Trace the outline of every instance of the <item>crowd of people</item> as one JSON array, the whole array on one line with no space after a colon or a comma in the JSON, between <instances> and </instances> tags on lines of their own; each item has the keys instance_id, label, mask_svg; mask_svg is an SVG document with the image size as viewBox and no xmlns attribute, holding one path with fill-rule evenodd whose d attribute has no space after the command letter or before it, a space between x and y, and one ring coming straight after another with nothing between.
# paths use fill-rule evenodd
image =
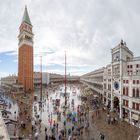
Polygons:
<instances>
[{"instance_id":1,"label":"crowd of people","mask_svg":"<svg viewBox=\"0 0 140 140\"><path fill-rule=\"evenodd\" d=\"M89 125L88 112L86 111L85 110L84 106L79 105L77 108L77 112L70 112L70 111L65 114L63 115L65 116L61 116L64 118L63 124L60 128L59 126L59 122L56 123L55 120L52 124L49 129L46 126L45 128L46 140L67 140L65 139L72 140L78 140L81 136L81 140L84 132L84 130L86 134L87 133L89 132Z\"/></svg>"},{"instance_id":2,"label":"crowd of people","mask_svg":"<svg viewBox=\"0 0 140 140\"><path fill-rule=\"evenodd\" d=\"M18 105L21 107L18 113L16 112L13 114L17 117L14 119L18 121L18 127L16 126L17 130L19 128L22 130L26 130L30 123L31 125L31 132L29 135L29 139L32 140L38 140L42 139L49 140L86 140L90 135L90 114L89 116L90 106L88 102L88 101L81 102L80 94L76 94L80 92L79 88L77 88L70 86L69 89L67 88L70 92L67 96L67 107L63 105L65 98L65 96L61 96L61 94L55 90L52 91L54 92L47 91L47 94L43 96L43 100L42 102L36 101L33 103L33 108L29 105L25 104L25 103L18 100ZM97 117L99 113L99 108L100 104L99 100L95 99L92 104L96 115ZM42 113L47 113L45 122L41 116ZM29 112L28 108L30 107L30 111L33 111L33 115L32 117L32 112ZM56 99L61 102L59 103L55 103ZM101 139L103 139L104 135L100 134L101 135ZM53 98L54 93L55 95L55 99ZM14 133L14 135L18 135L16 134ZM57 98L60 97L59 99Z\"/></svg>"},{"instance_id":3,"label":"crowd of people","mask_svg":"<svg viewBox=\"0 0 140 140\"><path fill-rule=\"evenodd\" d=\"M88 107L86 103L80 104L82 103L76 104L75 105L74 99L70 99L69 100L70 96L80 96L75 94L72 95L72 91L69 95L67 103L68 104L67 108L61 108L61 104L60 106L55 106L57 105L52 102L54 102L51 96L49 97L51 98L46 98L45 101L41 107L39 107L39 104L35 104L34 107L34 119L32 119L32 126L33 136L35 140L39 140L40 134L44 132L42 132L41 124L42 120L41 121L40 115L36 115L41 111L45 109L43 108L46 108L48 116L47 115L48 120L47 124L46 124L44 129L45 137L46 140L78 140L83 138L83 134L85 136L89 134L89 105ZM63 100L64 97L61 97L60 100ZM54 106L52 110L50 106ZM56 120L53 118L57 118Z\"/></svg>"}]
</instances>

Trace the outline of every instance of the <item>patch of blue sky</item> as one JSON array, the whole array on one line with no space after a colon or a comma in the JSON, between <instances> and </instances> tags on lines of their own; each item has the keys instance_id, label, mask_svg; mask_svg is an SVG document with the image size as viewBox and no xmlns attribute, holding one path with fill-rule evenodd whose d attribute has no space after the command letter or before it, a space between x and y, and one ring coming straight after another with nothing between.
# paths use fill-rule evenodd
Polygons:
<instances>
[{"instance_id":1,"label":"patch of blue sky","mask_svg":"<svg viewBox=\"0 0 140 140\"><path fill-rule=\"evenodd\" d=\"M17 73L17 62L15 61L17 58L17 56L15 55L7 55L7 52L3 52L5 53L0 53L0 58L1 62L0 65L0 70L3 71L7 72L8 73Z\"/></svg>"}]
</instances>

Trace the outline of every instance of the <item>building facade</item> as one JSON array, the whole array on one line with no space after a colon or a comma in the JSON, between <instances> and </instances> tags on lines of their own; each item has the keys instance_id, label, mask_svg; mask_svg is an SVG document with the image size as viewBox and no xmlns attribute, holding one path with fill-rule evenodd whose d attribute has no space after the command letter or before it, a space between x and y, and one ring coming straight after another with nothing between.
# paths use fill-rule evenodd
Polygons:
<instances>
[{"instance_id":1,"label":"building facade","mask_svg":"<svg viewBox=\"0 0 140 140\"><path fill-rule=\"evenodd\" d=\"M8 89L12 89L10 88L14 89L12 88L17 89L19 88L19 87L23 89L23 86L18 84L18 77L15 75L9 75L9 76L1 78L1 86L6 88ZM34 72L33 82L34 86L34 88L40 88L41 84L41 76L40 72ZM43 86L47 86L50 82L50 74L46 72L42 72L42 84Z\"/></svg>"},{"instance_id":2,"label":"building facade","mask_svg":"<svg viewBox=\"0 0 140 140\"><path fill-rule=\"evenodd\" d=\"M13 87L11 86L17 83L18 79L16 75L9 75L9 76L1 78L1 85L8 88L9 88Z\"/></svg>"},{"instance_id":3,"label":"building facade","mask_svg":"<svg viewBox=\"0 0 140 140\"><path fill-rule=\"evenodd\" d=\"M112 59L111 64L107 65L107 66L100 69L84 75L81 77L81 81L96 92L101 95L103 102L106 106L112 110L114 110L119 113L119 117L127 121L131 124L139 125L140 115L140 57L134 57L133 52L129 50L127 46L126 47L126 43L121 40L121 42L115 47L111 50Z\"/></svg>"},{"instance_id":4,"label":"building facade","mask_svg":"<svg viewBox=\"0 0 140 140\"><path fill-rule=\"evenodd\" d=\"M33 38L32 25L28 14L27 7L25 7L25 9L23 17L22 22L19 29L19 37L18 35L19 42L18 47L19 45L18 56L18 83L23 85L25 91L32 91L33 89Z\"/></svg>"},{"instance_id":5,"label":"building facade","mask_svg":"<svg viewBox=\"0 0 140 140\"><path fill-rule=\"evenodd\" d=\"M41 73L39 72L34 72L34 88L40 88L41 84ZM42 84L43 86L47 86L50 82L50 74L46 72L42 72Z\"/></svg>"},{"instance_id":6,"label":"building facade","mask_svg":"<svg viewBox=\"0 0 140 140\"><path fill-rule=\"evenodd\" d=\"M102 96L103 92L103 80L104 68L105 67L101 68L92 72L89 73L82 76L80 80L85 84L89 86L88 87L95 91L96 92L101 94Z\"/></svg>"}]
</instances>

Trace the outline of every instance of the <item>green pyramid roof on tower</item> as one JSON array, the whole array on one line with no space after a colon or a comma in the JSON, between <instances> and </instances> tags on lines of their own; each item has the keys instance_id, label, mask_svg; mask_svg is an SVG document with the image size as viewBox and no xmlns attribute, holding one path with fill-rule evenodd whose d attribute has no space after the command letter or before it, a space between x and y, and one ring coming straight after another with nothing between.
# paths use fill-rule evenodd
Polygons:
<instances>
[{"instance_id":1,"label":"green pyramid roof on tower","mask_svg":"<svg viewBox=\"0 0 140 140\"><path fill-rule=\"evenodd\" d=\"M22 20L22 22L28 23L28 24L32 25L28 14L27 7L25 5L25 9L24 14Z\"/></svg>"}]
</instances>

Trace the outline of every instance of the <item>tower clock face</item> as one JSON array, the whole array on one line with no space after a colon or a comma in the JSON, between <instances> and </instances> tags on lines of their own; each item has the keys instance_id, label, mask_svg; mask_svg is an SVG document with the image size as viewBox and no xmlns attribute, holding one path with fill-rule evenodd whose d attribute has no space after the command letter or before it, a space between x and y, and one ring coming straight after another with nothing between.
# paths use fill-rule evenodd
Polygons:
<instances>
[{"instance_id":1,"label":"tower clock face","mask_svg":"<svg viewBox=\"0 0 140 140\"><path fill-rule=\"evenodd\" d=\"M117 90L119 89L119 84L116 80L114 83L114 87L116 91Z\"/></svg>"}]
</instances>

